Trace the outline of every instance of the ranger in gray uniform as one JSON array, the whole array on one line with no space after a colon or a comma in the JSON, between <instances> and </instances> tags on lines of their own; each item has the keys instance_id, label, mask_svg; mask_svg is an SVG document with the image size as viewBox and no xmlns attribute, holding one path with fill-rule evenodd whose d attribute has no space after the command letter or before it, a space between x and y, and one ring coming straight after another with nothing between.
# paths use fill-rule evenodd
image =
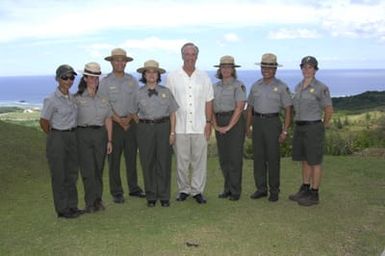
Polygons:
<instances>
[{"instance_id":1,"label":"ranger in gray uniform","mask_svg":"<svg viewBox=\"0 0 385 256\"><path fill-rule=\"evenodd\" d=\"M325 132L324 128L329 127L329 123L331 119L333 112L332 102L328 87L316 79L315 75L318 69L318 61L313 56L305 56L302 60L300 65L304 79L296 86L293 100L295 113L295 127L293 141L293 147L292 156L293 160L302 162L302 173L303 183L297 193L289 196L289 200L297 201L299 205L306 206L311 206L319 203L319 194L318 192L320 184L322 172L321 165L323 158L323 148Z\"/></svg>"},{"instance_id":2,"label":"ranger in gray uniform","mask_svg":"<svg viewBox=\"0 0 385 256\"><path fill-rule=\"evenodd\" d=\"M103 172L106 155L112 153L112 113L110 105L107 99L102 97L97 94L101 72L99 64L94 62L90 62L85 65L84 72L78 87L78 91L75 95L76 102L78 106L78 126L77 133L79 152L79 156L80 170L84 185L85 195L86 212L91 213L96 211L105 209L102 199L103 185Z\"/></svg>"},{"instance_id":3,"label":"ranger in gray uniform","mask_svg":"<svg viewBox=\"0 0 385 256\"><path fill-rule=\"evenodd\" d=\"M214 117L213 119L218 150L220 166L224 177L224 189L222 193L217 196L220 198L228 198L233 201L239 200L241 192L243 157L243 148L245 133L245 124L243 114L246 98L245 87L242 82L236 79L237 77L235 68L241 66L234 64L234 58L228 55L221 57L219 65L213 67L219 67L216 77L221 80L214 84L214 99L213 103Z\"/></svg>"},{"instance_id":4,"label":"ranger in gray uniform","mask_svg":"<svg viewBox=\"0 0 385 256\"><path fill-rule=\"evenodd\" d=\"M279 199L280 177L280 145L286 138L291 119L291 110L292 104L289 90L286 84L274 77L278 66L277 59L275 55L271 53L267 53L262 56L262 62L256 64L261 66L261 71L263 78L259 80L252 85L248 99L247 126L248 137L252 134L250 128L252 123L252 132L255 184L258 190L249 197L256 199L267 196L267 180L268 178L270 196L269 201L274 202ZM279 115L282 108L284 109L284 123L283 128Z\"/></svg>"},{"instance_id":5,"label":"ranger in gray uniform","mask_svg":"<svg viewBox=\"0 0 385 256\"><path fill-rule=\"evenodd\" d=\"M163 68L159 68L159 63L153 60L149 60L145 62L143 67L137 69L137 72L142 73L142 77L140 81L146 85L139 89L135 95L131 111L137 113L139 120L137 133L139 150L143 174L148 207L154 207L157 200L160 200L162 206L167 208L170 204L171 168L171 146L175 140L175 127L176 119L175 112L179 107L169 89L158 84L161 80L161 74L166 72Z\"/></svg>"},{"instance_id":6,"label":"ranger in gray uniform","mask_svg":"<svg viewBox=\"0 0 385 256\"><path fill-rule=\"evenodd\" d=\"M112 107L113 113L113 136L112 140L113 146L113 150L109 157L109 171L110 191L113 197L115 203L124 203L123 189L121 184L120 169L121 157L123 150L125 159L127 180L130 196L146 197L142 190L138 185L137 168L136 160L137 156L136 125L133 114L129 112L129 106L132 102L132 98L139 86L137 80L131 75L125 73L125 69L127 62L134 60L127 56L126 52L120 48L112 49L111 55L104 59L110 61L114 71L101 80L100 87L98 93L99 95L108 99Z\"/></svg>"},{"instance_id":7,"label":"ranger in gray uniform","mask_svg":"<svg viewBox=\"0 0 385 256\"><path fill-rule=\"evenodd\" d=\"M46 153L47 158L51 175L51 182L53 194L53 198L56 212L58 217L65 218L76 218L83 212L78 209L78 198L76 184L78 176L78 165L77 142L75 132L75 128L77 124L77 116L78 110L73 96L69 92L75 78L76 73L72 67L68 65L60 65L56 71L56 79L58 83L58 89L52 94L44 99L43 107L41 112L40 125L43 131L47 134Z\"/></svg>"}]
</instances>

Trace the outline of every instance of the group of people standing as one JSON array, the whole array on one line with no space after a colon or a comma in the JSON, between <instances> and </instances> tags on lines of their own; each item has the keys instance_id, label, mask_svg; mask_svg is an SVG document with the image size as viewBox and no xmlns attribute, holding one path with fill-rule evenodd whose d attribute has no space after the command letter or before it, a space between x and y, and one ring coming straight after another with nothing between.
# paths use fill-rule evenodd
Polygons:
<instances>
[{"instance_id":1,"label":"group of people standing","mask_svg":"<svg viewBox=\"0 0 385 256\"><path fill-rule=\"evenodd\" d=\"M278 65L276 56L270 53L264 54L260 63L262 78L253 84L247 99L245 85L237 79L236 68L240 67L230 55L223 56L219 61L216 77L220 80L213 85L207 73L196 67L199 49L194 43L186 43L181 47L182 67L168 74L165 86L160 85L161 75L166 72L156 60L148 60L137 71L144 86L140 87L137 80L125 71L126 64L132 60L122 48L113 49L110 56L104 58L112 64L112 72L99 81L101 71L98 62L86 63L76 94L72 95L69 91L77 74L70 65L61 65L56 69L57 90L44 100L40 123L42 129L47 135L46 155L50 169L54 203L58 217L75 218L85 212L90 213L106 209L102 199L103 189L103 171L106 155L108 155L110 192L115 203L121 203L125 201L120 172L121 156L124 152L129 195L147 199L147 207L154 207L158 200L163 208L170 206L172 148L175 152L178 193L176 200L182 202L190 196L199 204L207 203L204 195L207 173L207 145L213 128L217 142L220 167L224 178L224 187L218 197L236 201L240 199L242 189L243 147L245 136L252 137L253 147L254 175L256 190L250 197L256 199L269 196L267 200L274 202L279 200L280 184L280 143L284 142L294 115L293 160L302 161L303 183L297 193L288 197L303 206L318 205L324 137L324 128L328 127L333 111L328 87L315 78L319 62L312 56L303 57L300 65L303 75L292 96L285 83L275 77ZM76 186L79 166L84 188L85 210L79 210ZM136 159L138 150L143 173L144 191L138 184ZM283 111L283 125L280 117Z\"/></svg>"}]
</instances>

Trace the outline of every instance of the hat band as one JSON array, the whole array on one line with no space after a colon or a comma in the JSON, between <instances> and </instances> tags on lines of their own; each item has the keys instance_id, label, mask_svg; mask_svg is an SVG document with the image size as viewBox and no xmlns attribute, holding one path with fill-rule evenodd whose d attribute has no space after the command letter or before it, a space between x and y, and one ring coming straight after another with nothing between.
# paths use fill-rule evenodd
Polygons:
<instances>
[{"instance_id":1,"label":"hat band","mask_svg":"<svg viewBox=\"0 0 385 256\"><path fill-rule=\"evenodd\" d=\"M85 73L93 74L95 75L99 75L102 73L100 72L95 72L85 69L84 72Z\"/></svg>"},{"instance_id":2,"label":"hat band","mask_svg":"<svg viewBox=\"0 0 385 256\"><path fill-rule=\"evenodd\" d=\"M278 63L271 63L261 62L261 65L272 66L278 66Z\"/></svg>"}]
</instances>

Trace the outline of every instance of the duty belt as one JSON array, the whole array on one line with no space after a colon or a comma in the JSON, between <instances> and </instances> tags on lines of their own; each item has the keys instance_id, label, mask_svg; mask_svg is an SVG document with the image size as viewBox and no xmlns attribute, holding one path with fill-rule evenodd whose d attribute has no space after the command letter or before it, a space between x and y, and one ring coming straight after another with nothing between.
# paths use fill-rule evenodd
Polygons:
<instances>
[{"instance_id":1,"label":"duty belt","mask_svg":"<svg viewBox=\"0 0 385 256\"><path fill-rule=\"evenodd\" d=\"M139 119L139 122L143 123L152 124L156 124L165 122L169 120L169 119L168 115L167 117L163 117L158 119Z\"/></svg>"},{"instance_id":2,"label":"duty belt","mask_svg":"<svg viewBox=\"0 0 385 256\"><path fill-rule=\"evenodd\" d=\"M269 118L278 117L279 115L279 113L268 113L264 114L253 111L253 116L261 118Z\"/></svg>"}]
</instances>

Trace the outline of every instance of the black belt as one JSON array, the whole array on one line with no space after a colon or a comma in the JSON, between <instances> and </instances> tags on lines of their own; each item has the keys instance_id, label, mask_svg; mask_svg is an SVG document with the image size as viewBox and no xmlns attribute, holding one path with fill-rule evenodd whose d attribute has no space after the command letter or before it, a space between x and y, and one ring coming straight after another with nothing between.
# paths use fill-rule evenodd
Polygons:
<instances>
[{"instance_id":1,"label":"black belt","mask_svg":"<svg viewBox=\"0 0 385 256\"><path fill-rule=\"evenodd\" d=\"M104 126L92 125L89 125L85 126L78 126L78 128L85 128L98 129L103 127Z\"/></svg>"},{"instance_id":2,"label":"black belt","mask_svg":"<svg viewBox=\"0 0 385 256\"><path fill-rule=\"evenodd\" d=\"M218 112L214 114L217 116L232 116L234 112L235 111L228 111L226 112Z\"/></svg>"},{"instance_id":3,"label":"black belt","mask_svg":"<svg viewBox=\"0 0 385 256\"><path fill-rule=\"evenodd\" d=\"M310 125L319 123L323 122L320 120L316 120L312 121L295 121L295 124L299 126Z\"/></svg>"},{"instance_id":4,"label":"black belt","mask_svg":"<svg viewBox=\"0 0 385 256\"><path fill-rule=\"evenodd\" d=\"M52 131L63 132L71 132L75 130L75 128L65 129L62 130L60 129L51 128Z\"/></svg>"},{"instance_id":5,"label":"black belt","mask_svg":"<svg viewBox=\"0 0 385 256\"><path fill-rule=\"evenodd\" d=\"M157 119L139 119L139 122L143 123L152 124L156 124L165 122L169 120L169 119L168 115L167 117L165 117Z\"/></svg>"},{"instance_id":6,"label":"black belt","mask_svg":"<svg viewBox=\"0 0 385 256\"><path fill-rule=\"evenodd\" d=\"M278 117L279 115L279 113L268 113L264 114L253 111L253 116L261 118L269 118Z\"/></svg>"}]
</instances>

